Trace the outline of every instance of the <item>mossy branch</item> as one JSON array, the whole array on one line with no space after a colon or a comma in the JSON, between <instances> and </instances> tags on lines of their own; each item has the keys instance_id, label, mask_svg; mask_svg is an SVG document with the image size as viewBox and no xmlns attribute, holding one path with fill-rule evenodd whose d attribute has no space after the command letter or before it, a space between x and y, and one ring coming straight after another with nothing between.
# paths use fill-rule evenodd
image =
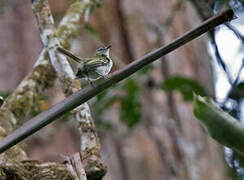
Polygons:
<instances>
[{"instance_id":1,"label":"mossy branch","mask_svg":"<svg viewBox=\"0 0 244 180\"><path fill-rule=\"evenodd\" d=\"M66 112L71 110L95 96L99 93L131 75L145 66L163 56L171 52L179 47L196 38L215 27L221 24L232 20L234 14L232 10L227 10L205 21L199 26L181 36L171 43L165 46L155 50L140 58L134 61L122 69L112 74L107 78L103 80L98 81L93 87L88 87L73 94L61 102L57 104L48 110L38 115L34 118L27 122L21 127L8 136L0 142L0 153L6 150L21 141L25 138L34 133L40 129L53 121L60 116Z\"/></svg>"},{"instance_id":2,"label":"mossy branch","mask_svg":"<svg viewBox=\"0 0 244 180\"><path fill-rule=\"evenodd\" d=\"M31 73L25 77L25 78L10 96L6 100L3 104L0 109L0 139L2 139L6 136L17 127L22 125L25 119L30 113L36 105L43 92L47 89L53 86L56 79L56 74L50 63L48 55L46 50L42 50L41 54L37 60ZM75 0L74 4L72 4L58 26L57 35L59 39L65 47L69 47L69 40L79 34L78 32L81 30L81 25L84 21L85 12L90 11L91 7L94 7L100 4L100 0ZM1 154L0 159L0 163L4 163L8 162L12 163L12 161L20 161L28 158L23 149L18 146L16 146L10 150L6 153Z\"/></svg>"},{"instance_id":3,"label":"mossy branch","mask_svg":"<svg viewBox=\"0 0 244 180\"><path fill-rule=\"evenodd\" d=\"M53 68L55 70L62 87L64 94L68 96L73 93L80 89L80 85L73 80L75 75L67 59L64 55L60 54L55 49L60 46L59 40L56 34L56 30L53 17L50 8L49 4L47 0L36 0L32 2L32 8L39 26L41 39L49 58ZM89 163L84 163L86 171L90 176L99 174L101 176L105 175L106 170L102 164L100 157L100 146L98 138L88 105L85 103L76 108L73 112L75 119L77 119L81 127L78 129L83 131L81 131L81 150L85 152L81 152L83 155L86 151L90 151L92 152L89 157L87 157ZM83 10L84 18L88 19L87 11L91 10L92 1L88 0L86 1L82 1L81 5L79 1L72 5L72 7L75 12L74 16L77 18L78 11ZM64 28L66 26L63 26L63 32L65 35L69 28L69 27ZM78 168L76 172L81 175L81 168ZM84 173L82 177L86 179L86 174ZM86 128L94 130L91 131L87 130ZM96 152L90 150L92 149L96 150ZM79 163L82 164L81 160ZM62 35L61 33L57 35ZM62 24L64 23L62 20Z\"/></svg>"},{"instance_id":4,"label":"mossy branch","mask_svg":"<svg viewBox=\"0 0 244 180\"><path fill-rule=\"evenodd\" d=\"M43 44L45 48L48 53L52 66L55 70L62 87L65 95L68 96L79 90L81 86L79 82L73 80L75 75L66 57L55 49L60 46L59 40L56 36L56 30L55 25L49 4L47 0L37 0L32 3L32 8L39 26L41 39ZM79 122L80 142L80 147L81 153L85 153L88 151L92 152L88 158L86 159L90 159L89 163L84 163L86 171L93 171L93 174L100 174L104 175L107 169L102 166L96 164L102 164L100 153L100 145L99 140L91 114L89 107L87 103L83 103L77 108L72 113L75 119ZM87 3L84 5L86 10L90 11L91 1L83 1ZM74 8L79 7L77 2ZM88 18L87 15L83 18ZM86 168L90 166L90 169ZM86 12L83 13L86 14Z\"/></svg>"},{"instance_id":5,"label":"mossy branch","mask_svg":"<svg viewBox=\"0 0 244 180\"><path fill-rule=\"evenodd\" d=\"M223 145L231 148L244 155L244 125L227 113L222 110L211 98L207 97L202 97L198 95L195 95L194 100L194 112L195 116L199 119L204 128L210 136Z\"/></svg>"},{"instance_id":6,"label":"mossy branch","mask_svg":"<svg viewBox=\"0 0 244 180\"><path fill-rule=\"evenodd\" d=\"M35 105L39 99L40 95L48 88L52 87L56 78L56 74L50 63L47 51L43 49L37 60L31 73L25 77L25 78L10 96L6 100L2 106L0 110L0 125L9 123L9 125L5 125L5 129L8 131L11 131L23 123L24 119L28 116ZM69 40L74 37L78 35L84 21L85 12L90 11L91 7L95 7L100 4L100 0L85 0L87 1L79 0L75 0L75 2L71 5L66 14L61 21L59 25L56 33L63 46L67 48L69 47Z\"/></svg>"},{"instance_id":7,"label":"mossy branch","mask_svg":"<svg viewBox=\"0 0 244 180\"><path fill-rule=\"evenodd\" d=\"M16 162L13 164L0 165L0 180L14 179L23 180L33 179L44 180L51 180L55 179L62 180L75 180L75 179L70 172L69 172L64 164L52 163L48 163L37 161L28 161Z\"/></svg>"}]
</instances>

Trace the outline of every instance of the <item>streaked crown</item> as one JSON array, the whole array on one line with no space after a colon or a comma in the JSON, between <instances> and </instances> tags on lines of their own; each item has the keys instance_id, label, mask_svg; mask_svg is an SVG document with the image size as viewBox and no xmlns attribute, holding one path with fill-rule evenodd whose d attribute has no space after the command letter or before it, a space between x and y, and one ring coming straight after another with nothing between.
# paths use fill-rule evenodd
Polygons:
<instances>
[{"instance_id":1,"label":"streaked crown","mask_svg":"<svg viewBox=\"0 0 244 180\"><path fill-rule=\"evenodd\" d=\"M96 55L104 55L108 57L109 59L109 53L111 46L106 46L108 47L102 47L96 50Z\"/></svg>"}]
</instances>

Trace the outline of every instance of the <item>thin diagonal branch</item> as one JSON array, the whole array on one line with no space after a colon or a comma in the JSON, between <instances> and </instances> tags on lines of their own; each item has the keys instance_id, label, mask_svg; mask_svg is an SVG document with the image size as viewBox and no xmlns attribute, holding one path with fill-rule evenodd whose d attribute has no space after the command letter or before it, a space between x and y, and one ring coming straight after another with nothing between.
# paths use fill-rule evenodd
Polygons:
<instances>
[{"instance_id":1,"label":"thin diagonal branch","mask_svg":"<svg viewBox=\"0 0 244 180\"><path fill-rule=\"evenodd\" d=\"M92 87L88 87L73 94L61 102L27 122L21 127L8 136L0 142L0 152L4 151L16 144L35 132L53 121L58 117L85 102L99 93L131 75L145 66L163 56L171 52L179 47L196 38L208 31L221 24L232 20L234 14L232 10L226 10L220 14L213 17L203 22L201 25L186 33L169 44L165 46L155 50L136 60L132 63L128 65L124 68L116 72L111 75L106 79L98 82Z\"/></svg>"},{"instance_id":2,"label":"thin diagonal branch","mask_svg":"<svg viewBox=\"0 0 244 180\"><path fill-rule=\"evenodd\" d=\"M73 88L72 80L75 76L69 63L66 57L58 54L56 52L56 47L60 46L59 40L56 36L56 30L53 17L50 10L49 4L47 0L35 0L33 1L32 2L32 8L37 20L39 26L40 32L40 36L45 49L47 52L52 66L56 72L59 79L62 84L63 90L65 94L71 94L74 92ZM69 82L69 84L67 87L67 82Z\"/></svg>"}]
</instances>

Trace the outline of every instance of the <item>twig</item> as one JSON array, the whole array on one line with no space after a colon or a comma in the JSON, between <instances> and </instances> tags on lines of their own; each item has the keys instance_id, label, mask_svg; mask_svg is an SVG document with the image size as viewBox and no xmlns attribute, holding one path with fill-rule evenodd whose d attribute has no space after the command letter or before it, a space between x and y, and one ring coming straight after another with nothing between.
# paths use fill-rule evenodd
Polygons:
<instances>
[{"instance_id":1,"label":"twig","mask_svg":"<svg viewBox=\"0 0 244 180\"><path fill-rule=\"evenodd\" d=\"M234 90L235 91L237 87L238 82L239 84L240 75L244 67L244 58L242 61L242 64L238 71L235 79L233 83L231 84L232 86L228 92L225 99L223 99L225 100L221 103L223 108L224 106L225 108L226 104L230 98L231 92L232 94ZM239 92L237 89L237 94L239 94ZM238 107L237 105L236 109ZM237 103L239 103L238 101Z\"/></svg>"},{"instance_id":2,"label":"twig","mask_svg":"<svg viewBox=\"0 0 244 180\"><path fill-rule=\"evenodd\" d=\"M228 23L226 25L227 29L228 28L232 31L241 42L244 43L244 37L236 27Z\"/></svg>"},{"instance_id":3,"label":"twig","mask_svg":"<svg viewBox=\"0 0 244 180\"><path fill-rule=\"evenodd\" d=\"M101 92L105 89L122 80L128 77L134 73L148 64L165 55L171 52L181 46L194 39L213 28L219 25L228 21L232 20L234 14L232 10L227 10L205 21L199 26L192 30L186 33L171 43L152 52L136 60L122 69L116 72L111 75L106 79L98 82L92 87L88 87L73 94L61 102L44 112L38 115L24 124L23 126L16 130L0 142L0 152L3 152L14 145L21 141L27 137L53 121L60 116L66 112L71 110L95 96Z\"/></svg>"},{"instance_id":4,"label":"twig","mask_svg":"<svg viewBox=\"0 0 244 180\"><path fill-rule=\"evenodd\" d=\"M170 27L178 11L182 6L185 1L183 0L178 0L173 6L170 12L170 13L166 19L163 23L163 28L167 29L164 31L167 31Z\"/></svg>"},{"instance_id":5,"label":"twig","mask_svg":"<svg viewBox=\"0 0 244 180\"><path fill-rule=\"evenodd\" d=\"M87 180L86 174L84 170L83 164L81 163L82 161L80 155L80 153L76 153L70 157L66 160L65 164L67 168L72 174L75 179L76 180Z\"/></svg>"},{"instance_id":6,"label":"twig","mask_svg":"<svg viewBox=\"0 0 244 180\"><path fill-rule=\"evenodd\" d=\"M220 54L219 49L217 45L216 38L216 36L214 32L211 33L212 42L212 46L213 46L215 51L215 55L217 62L224 71L226 75L228 81L232 86L233 82L230 72L229 74L229 69L227 67Z\"/></svg>"}]
</instances>

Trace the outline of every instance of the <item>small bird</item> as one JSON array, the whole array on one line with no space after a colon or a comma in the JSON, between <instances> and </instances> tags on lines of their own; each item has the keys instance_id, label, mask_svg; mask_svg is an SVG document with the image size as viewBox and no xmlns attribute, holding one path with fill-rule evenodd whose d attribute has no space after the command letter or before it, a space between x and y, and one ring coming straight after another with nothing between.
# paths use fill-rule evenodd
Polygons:
<instances>
[{"instance_id":1,"label":"small bird","mask_svg":"<svg viewBox=\"0 0 244 180\"><path fill-rule=\"evenodd\" d=\"M83 78L84 78L91 83L91 81L94 81L102 77L104 78L110 71L113 65L113 62L109 55L110 47L112 46L108 46L106 47L102 47L96 50L95 55L91 57L85 58L77 57L67 50L61 47L57 47L57 50L65 55L69 57L73 60L78 63L78 71L76 74L76 79Z\"/></svg>"}]
</instances>

